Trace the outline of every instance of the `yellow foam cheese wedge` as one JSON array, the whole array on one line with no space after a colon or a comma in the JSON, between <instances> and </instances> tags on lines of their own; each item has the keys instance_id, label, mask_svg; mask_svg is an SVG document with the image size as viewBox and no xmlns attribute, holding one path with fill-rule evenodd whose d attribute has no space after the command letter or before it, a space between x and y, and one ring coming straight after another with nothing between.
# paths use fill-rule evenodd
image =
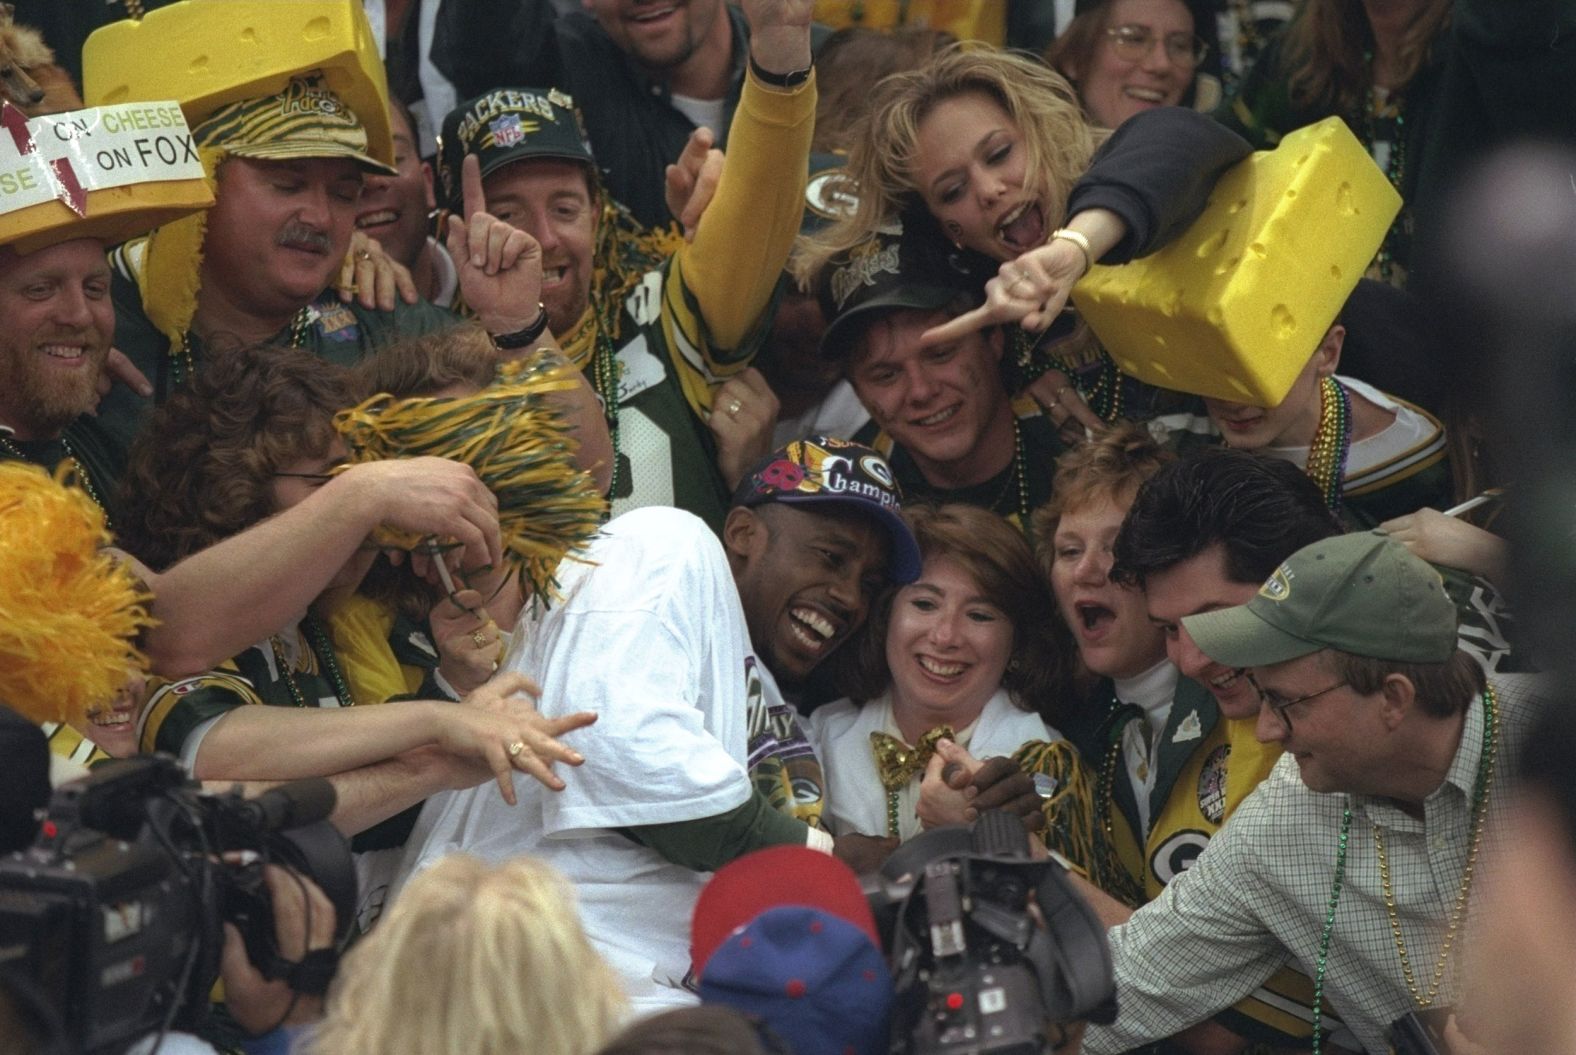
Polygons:
<instances>
[{"instance_id":1,"label":"yellow foam cheese wedge","mask_svg":"<svg viewBox=\"0 0 1576 1055\"><path fill-rule=\"evenodd\" d=\"M1120 267L1094 267L1073 290L1074 303L1118 365L1132 376L1166 388L1260 406L1279 405L1374 256L1402 203L1399 195L1343 121L1333 117L1286 135L1275 150L1255 153L1221 176L1201 217L1163 250Z\"/></svg>"}]
</instances>

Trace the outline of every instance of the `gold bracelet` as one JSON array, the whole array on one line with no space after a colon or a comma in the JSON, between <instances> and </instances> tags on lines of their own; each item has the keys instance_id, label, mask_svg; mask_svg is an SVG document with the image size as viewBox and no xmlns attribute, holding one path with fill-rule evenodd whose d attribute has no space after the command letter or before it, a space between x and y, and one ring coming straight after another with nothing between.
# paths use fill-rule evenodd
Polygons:
<instances>
[{"instance_id":1,"label":"gold bracelet","mask_svg":"<svg viewBox=\"0 0 1576 1055\"><path fill-rule=\"evenodd\" d=\"M1085 275L1093 268L1094 260L1091 246L1087 237L1079 231L1067 228L1059 228L1052 232L1047 242L1059 239L1069 241L1080 249L1083 255L1085 263Z\"/></svg>"}]
</instances>

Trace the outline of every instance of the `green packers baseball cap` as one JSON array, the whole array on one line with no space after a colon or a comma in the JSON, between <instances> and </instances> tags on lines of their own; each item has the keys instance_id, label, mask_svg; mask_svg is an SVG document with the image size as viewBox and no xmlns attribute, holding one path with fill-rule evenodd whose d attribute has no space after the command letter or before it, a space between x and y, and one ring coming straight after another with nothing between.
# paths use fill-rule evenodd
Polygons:
<instances>
[{"instance_id":1,"label":"green packers baseball cap","mask_svg":"<svg viewBox=\"0 0 1576 1055\"><path fill-rule=\"evenodd\" d=\"M1198 647L1214 661L1233 667L1259 667L1285 662L1326 648L1393 662L1434 663L1447 661L1457 649L1458 614L1436 569L1378 530L1330 537L1305 547L1288 558L1245 605L1185 617L1182 622Z\"/></svg>"}]
</instances>

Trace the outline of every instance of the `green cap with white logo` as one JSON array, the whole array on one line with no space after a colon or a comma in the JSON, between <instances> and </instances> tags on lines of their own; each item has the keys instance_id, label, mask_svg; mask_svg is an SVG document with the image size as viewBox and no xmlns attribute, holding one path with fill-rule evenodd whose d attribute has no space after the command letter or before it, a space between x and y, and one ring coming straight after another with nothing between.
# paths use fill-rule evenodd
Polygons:
<instances>
[{"instance_id":1,"label":"green cap with white logo","mask_svg":"<svg viewBox=\"0 0 1576 1055\"><path fill-rule=\"evenodd\" d=\"M1246 605L1185 617L1182 623L1199 648L1214 661L1233 667L1260 667L1288 661L1326 648L1393 662L1434 663L1447 661L1457 649L1458 616L1438 571L1380 530L1330 537L1298 550L1280 566Z\"/></svg>"}]
</instances>

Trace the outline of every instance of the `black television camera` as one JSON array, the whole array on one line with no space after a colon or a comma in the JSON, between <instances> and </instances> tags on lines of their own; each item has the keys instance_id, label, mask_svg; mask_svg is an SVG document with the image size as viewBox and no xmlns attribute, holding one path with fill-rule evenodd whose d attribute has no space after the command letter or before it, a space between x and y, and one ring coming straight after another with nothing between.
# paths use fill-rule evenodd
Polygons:
<instances>
[{"instance_id":1,"label":"black television camera","mask_svg":"<svg viewBox=\"0 0 1576 1055\"><path fill-rule=\"evenodd\" d=\"M1053 860L1032 861L1020 819L1004 811L986 811L972 827L935 828L912 839L893 854L877 874L862 878L893 973L896 993L892 1023L892 1051L898 1055L1035 1055L1052 1049L1057 1025L1087 1020L1108 1024L1116 1018L1115 988L1105 930ZM1030 911L1037 905L1043 927Z\"/></svg>"},{"instance_id":2,"label":"black television camera","mask_svg":"<svg viewBox=\"0 0 1576 1055\"><path fill-rule=\"evenodd\" d=\"M106 763L87 778L56 788L32 847L0 858L0 968L53 1013L77 1052L117 1053L145 1035L199 1026L206 1016L224 942L223 921L237 925L252 961L267 978L287 977L297 990L326 989L336 962L335 954L309 955L302 971L278 957L272 908L262 871L264 863L284 864L316 882L335 905L341 941L352 919L357 885L346 840L324 818L334 809L334 790L326 780L297 781L248 800L238 793L206 794L170 756L154 755Z\"/></svg>"}]
</instances>

